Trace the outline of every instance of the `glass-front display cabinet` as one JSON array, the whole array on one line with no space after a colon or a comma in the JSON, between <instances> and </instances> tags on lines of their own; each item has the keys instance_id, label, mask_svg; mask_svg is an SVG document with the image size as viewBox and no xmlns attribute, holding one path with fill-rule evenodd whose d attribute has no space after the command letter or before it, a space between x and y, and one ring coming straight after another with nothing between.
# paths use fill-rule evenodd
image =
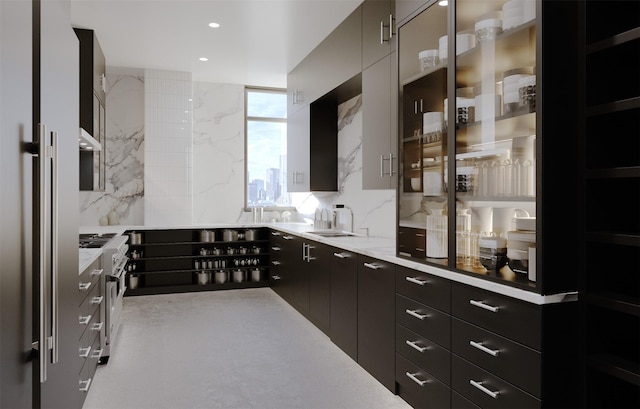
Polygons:
<instances>
[{"instance_id":1,"label":"glass-front display cabinet","mask_svg":"<svg viewBox=\"0 0 640 409\"><path fill-rule=\"evenodd\" d=\"M458 0L449 2L433 1L398 26L398 69L399 77L401 170L398 186L398 255L474 276L533 291L544 292L539 282L540 223L537 219L542 201L539 166L547 159L546 170L554 173L577 162L570 147L576 135L570 129L572 111L565 92L576 89L576 72L570 73L571 79L561 70L566 65L568 71L576 67L569 50L564 61L556 60L572 40L566 34L561 38L550 38L542 51L542 11L559 16L546 18L549 33L560 32L564 22L571 28L570 8L557 6L560 2L528 0ZM548 187L558 186L571 195L566 205L576 202L572 187L550 180ZM550 79L544 101L539 94L548 72ZM555 149L543 143L543 134L553 136ZM544 133L541 107L544 103L548 120ZM556 287L567 286L568 279Z\"/></svg>"}]
</instances>

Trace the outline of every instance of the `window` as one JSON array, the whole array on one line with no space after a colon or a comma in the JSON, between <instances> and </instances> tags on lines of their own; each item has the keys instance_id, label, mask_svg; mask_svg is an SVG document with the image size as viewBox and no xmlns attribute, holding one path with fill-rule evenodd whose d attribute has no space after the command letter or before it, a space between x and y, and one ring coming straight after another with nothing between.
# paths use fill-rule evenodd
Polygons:
<instances>
[{"instance_id":1,"label":"window","mask_svg":"<svg viewBox=\"0 0 640 409\"><path fill-rule=\"evenodd\" d=\"M277 89L245 88L246 140L246 207L289 207L291 203L286 184L287 140L286 129L287 95L285 90Z\"/></svg>"}]
</instances>

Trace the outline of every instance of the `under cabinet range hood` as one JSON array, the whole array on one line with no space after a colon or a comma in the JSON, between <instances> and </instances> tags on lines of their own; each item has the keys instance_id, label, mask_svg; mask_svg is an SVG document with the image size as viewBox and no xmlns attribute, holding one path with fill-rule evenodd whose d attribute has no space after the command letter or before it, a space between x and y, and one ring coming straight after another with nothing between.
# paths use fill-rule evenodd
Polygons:
<instances>
[{"instance_id":1,"label":"under cabinet range hood","mask_svg":"<svg viewBox=\"0 0 640 409\"><path fill-rule=\"evenodd\" d=\"M83 128L79 128L79 134L78 138L79 144L79 150L96 151L102 151L102 145L85 130Z\"/></svg>"}]
</instances>

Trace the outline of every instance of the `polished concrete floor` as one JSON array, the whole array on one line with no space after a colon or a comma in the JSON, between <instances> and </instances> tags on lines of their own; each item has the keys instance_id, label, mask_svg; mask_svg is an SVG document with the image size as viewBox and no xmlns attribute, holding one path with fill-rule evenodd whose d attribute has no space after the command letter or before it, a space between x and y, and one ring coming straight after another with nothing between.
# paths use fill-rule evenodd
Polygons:
<instances>
[{"instance_id":1,"label":"polished concrete floor","mask_svg":"<svg viewBox=\"0 0 640 409\"><path fill-rule=\"evenodd\" d=\"M202 408L275 408L279 409L308 408L326 409L353 408L379 409L411 408L402 399L389 391L331 342L329 338L283 300L269 288L250 289L132 297L124 298L123 319L109 363L98 368L85 402L83 409Z\"/></svg>"}]
</instances>

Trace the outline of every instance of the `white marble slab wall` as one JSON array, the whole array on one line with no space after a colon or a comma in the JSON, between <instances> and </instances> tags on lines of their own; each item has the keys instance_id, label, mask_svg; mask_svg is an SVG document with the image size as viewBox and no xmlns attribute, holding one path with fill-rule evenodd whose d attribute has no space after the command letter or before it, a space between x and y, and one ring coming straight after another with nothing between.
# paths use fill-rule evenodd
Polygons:
<instances>
[{"instance_id":1,"label":"white marble slab wall","mask_svg":"<svg viewBox=\"0 0 640 409\"><path fill-rule=\"evenodd\" d=\"M139 225L144 223L144 205L143 201L144 189L143 181L144 169L144 97L144 70L127 68L109 67L107 71L106 116L106 180L104 192L80 191L80 226L106 225L110 224Z\"/></svg>"},{"instance_id":2,"label":"white marble slab wall","mask_svg":"<svg viewBox=\"0 0 640 409\"><path fill-rule=\"evenodd\" d=\"M144 225L189 225L192 220L192 82L191 73L153 70L147 69L145 73L145 161L144 184L145 188L144 211Z\"/></svg>"},{"instance_id":3,"label":"white marble slab wall","mask_svg":"<svg viewBox=\"0 0 640 409\"><path fill-rule=\"evenodd\" d=\"M338 193L315 193L311 194L318 202L320 208L332 208L334 204L343 204L351 209L353 213L354 233L365 234L368 228L369 235L396 238L396 193L394 189L382 190L363 190L362 185L362 145L363 141L362 100L360 95L338 106Z\"/></svg>"},{"instance_id":4,"label":"white marble slab wall","mask_svg":"<svg viewBox=\"0 0 640 409\"><path fill-rule=\"evenodd\" d=\"M193 224L199 224L240 221L243 216L245 189L245 165L244 156L245 152L244 119L244 85L195 82L193 89L193 148Z\"/></svg>"}]
</instances>

